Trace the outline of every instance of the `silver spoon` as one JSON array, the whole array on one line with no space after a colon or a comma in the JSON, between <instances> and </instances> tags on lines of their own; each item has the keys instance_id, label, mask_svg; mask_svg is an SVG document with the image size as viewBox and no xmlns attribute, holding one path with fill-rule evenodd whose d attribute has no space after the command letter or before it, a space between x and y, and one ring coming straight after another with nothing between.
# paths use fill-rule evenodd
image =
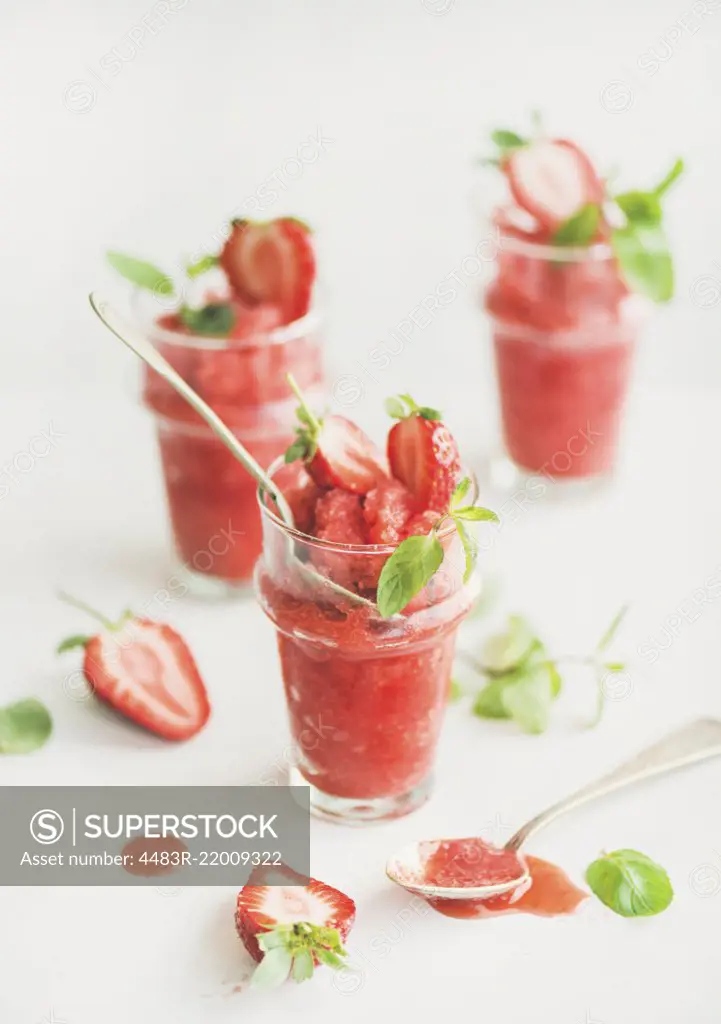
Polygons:
<instances>
[{"instance_id":1,"label":"silver spoon","mask_svg":"<svg viewBox=\"0 0 721 1024\"><path fill-rule=\"evenodd\" d=\"M721 755L721 721L713 719L700 719L673 732L616 769L549 807L520 828L499 851L499 855L505 855L503 862L507 867L512 858L529 837L561 815L597 798L645 779ZM484 899L515 889L529 879L528 869L521 858L517 857L518 875L492 884L463 887L438 886L424 882L425 863L444 840L412 842L387 861L386 873L391 880L409 891L426 897L450 899Z\"/></svg>"},{"instance_id":2,"label":"silver spoon","mask_svg":"<svg viewBox=\"0 0 721 1024\"><path fill-rule=\"evenodd\" d=\"M290 506L271 479L225 423L177 372L144 335L130 326L113 309L109 303L94 292L89 295L90 305L103 324L142 360L164 379L202 418L276 505L284 523L291 528L295 528L294 519ZM375 608L373 602L345 588L317 572L308 564L295 557L293 541L289 538L289 545L298 570L308 578L348 600Z\"/></svg>"}]
</instances>

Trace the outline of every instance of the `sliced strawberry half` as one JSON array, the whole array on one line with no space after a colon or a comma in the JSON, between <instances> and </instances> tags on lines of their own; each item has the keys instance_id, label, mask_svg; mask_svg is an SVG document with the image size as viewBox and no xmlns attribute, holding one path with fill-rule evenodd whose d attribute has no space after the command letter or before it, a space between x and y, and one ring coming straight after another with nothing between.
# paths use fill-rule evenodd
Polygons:
<instances>
[{"instance_id":1,"label":"sliced strawberry half","mask_svg":"<svg viewBox=\"0 0 721 1024\"><path fill-rule=\"evenodd\" d=\"M240 300L251 305L259 303L274 303L282 309L284 322L289 323L305 315L309 309L315 276L315 256L310 228L294 218L280 218L267 222L236 220L232 222L230 235L219 256L219 263L226 276L233 291Z\"/></svg>"},{"instance_id":2,"label":"sliced strawberry half","mask_svg":"<svg viewBox=\"0 0 721 1024\"><path fill-rule=\"evenodd\" d=\"M341 891L282 866L278 868L264 868L254 872L238 894L235 917L236 928L243 943L253 959L261 964L253 980L254 984L277 985L291 977L299 982L312 976L314 968L322 963L334 968L342 967L346 953L342 945L355 921L355 902Z\"/></svg>"},{"instance_id":3,"label":"sliced strawberry half","mask_svg":"<svg viewBox=\"0 0 721 1024\"><path fill-rule=\"evenodd\" d=\"M287 380L301 403L297 411L301 425L296 430L296 439L286 452L285 459L288 464L302 458L308 472L318 486L325 488L341 488L356 494L365 495L388 476L387 465L382 453L370 438L355 424L343 417L335 415L319 418L311 411L291 374L287 374Z\"/></svg>"},{"instance_id":4,"label":"sliced strawberry half","mask_svg":"<svg viewBox=\"0 0 721 1024\"><path fill-rule=\"evenodd\" d=\"M409 396L402 397L388 406L397 410L392 413L400 420L388 434L388 458L392 475L406 486L418 503L419 509L430 509L440 512L447 511L461 472L461 462L457 445L449 430L440 420L440 414L434 410L417 406ZM395 406L396 401L406 403L405 412Z\"/></svg>"},{"instance_id":5,"label":"sliced strawberry half","mask_svg":"<svg viewBox=\"0 0 721 1024\"><path fill-rule=\"evenodd\" d=\"M550 140L540 139L525 147L514 150L504 167L515 202L531 214L541 226L553 231L586 204L603 202L604 187L589 158L576 144L566 140Z\"/></svg>"},{"instance_id":6,"label":"sliced strawberry half","mask_svg":"<svg viewBox=\"0 0 721 1024\"><path fill-rule=\"evenodd\" d=\"M59 645L59 652L81 647L85 650L83 672L95 694L133 722L168 740L185 740L198 733L208 721L210 708L206 690L191 652L182 637L168 625L137 617L127 611L116 624L73 599L68 600L102 621L103 629L94 636L74 636Z\"/></svg>"}]
</instances>

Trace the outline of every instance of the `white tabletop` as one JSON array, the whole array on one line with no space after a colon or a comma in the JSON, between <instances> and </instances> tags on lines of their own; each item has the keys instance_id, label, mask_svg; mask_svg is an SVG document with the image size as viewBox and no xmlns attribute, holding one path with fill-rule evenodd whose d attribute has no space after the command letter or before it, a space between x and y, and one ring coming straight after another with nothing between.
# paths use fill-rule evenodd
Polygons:
<instances>
[{"instance_id":1,"label":"white tabletop","mask_svg":"<svg viewBox=\"0 0 721 1024\"><path fill-rule=\"evenodd\" d=\"M532 843L532 850L562 863L578 882L601 848L636 847L664 863L676 889L670 910L653 920L623 920L591 900L574 919L543 920L518 915L491 921L456 921L440 917L387 882L382 871L387 854L413 838L482 832L497 840L545 805L695 714L721 714L717 661L721 577L717 414L712 399L646 393L637 396L631 411L624 464L615 485L592 500L557 500L549 492L519 515L506 514L496 541L484 557L488 577L504 582L498 609L528 612L556 652L584 652L625 599L634 601L617 652L635 659L595 732L582 728L593 709L593 687L583 674L569 674L549 732L541 737L522 736L511 724L479 721L462 705L450 707L441 743L435 795L424 808L405 820L356 831L314 822L311 872L354 897L359 913L348 944L359 972L338 977L323 968L311 983L265 995L242 990L251 964L233 929L233 888L140 889L3 889L0 946L2 1019L22 1024L56 1020L75 1024L122 1024L129 1019L165 1024L285 1020L291 1012L312 1012L316 1021L387 1019L420 1003L429 1015L472 1012L500 1022L540 1020L555 1024L718 1022L718 937L721 918L721 763L711 763L601 803L553 826ZM61 663L52 653L57 639L86 625L52 595L61 584L111 613L127 605L163 617L154 597L171 571L161 490L147 420L128 404L87 403L63 409L52 428L59 436L51 453L16 481L0 505L5 539L4 572L14 583L2 593L4 699L36 694L51 707L55 736L37 755L0 761L3 784L259 783L281 771L288 756L288 736L272 630L252 601L207 605L184 597L167 609L167 617L188 638L209 687L215 713L203 734L185 745L164 744L78 697L67 679L78 664L71 654ZM47 428L56 411L19 405L5 411L18 439ZM461 640L471 648L488 624L480 623ZM680 618L672 645L663 630Z\"/></svg>"}]
</instances>

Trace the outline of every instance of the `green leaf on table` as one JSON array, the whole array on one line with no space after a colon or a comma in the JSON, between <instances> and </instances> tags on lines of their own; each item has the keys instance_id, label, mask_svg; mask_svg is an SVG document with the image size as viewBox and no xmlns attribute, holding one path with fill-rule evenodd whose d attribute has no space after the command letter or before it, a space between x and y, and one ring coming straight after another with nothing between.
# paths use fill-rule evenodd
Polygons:
<instances>
[{"instance_id":1,"label":"green leaf on table","mask_svg":"<svg viewBox=\"0 0 721 1024\"><path fill-rule=\"evenodd\" d=\"M659 303L668 301L672 297L674 289L673 263L663 227L659 224L639 223L633 222L622 228L615 229L612 233L612 245L623 276L631 289Z\"/></svg>"},{"instance_id":2,"label":"green leaf on table","mask_svg":"<svg viewBox=\"0 0 721 1024\"><path fill-rule=\"evenodd\" d=\"M56 652L57 654L61 654L73 649L82 648L84 649L92 638L88 635L74 635L66 638L57 645Z\"/></svg>"},{"instance_id":3,"label":"green leaf on table","mask_svg":"<svg viewBox=\"0 0 721 1024\"><path fill-rule=\"evenodd\" d=\"M186 272L189 278L194 279L204 274L219 264L219 257L216 255L205 255L198 260L186 266Z\"/></svg>"},{"instance_id":4,"label":"green leaf on table","mask_svg":"<svg viewBox=\"0 0 721 1024\"><path fill-rule=\"evenodd\" d=\"M0 754L23 754L31 752L43 746L51 735L52 729L52 719L48 710L41 702L31 698L0 708Z\"/></svg>"},{"instance_id":5,"label":"green leaf on table","mask_svg":"<svg viewBox=\"0 0 721 1024\"><path fill-rule=\"evenodd\" d=\"M569 218L557 229L552 239L553 244L560 246L581 246L588 245L595 237L597 233L601 215L600 205L596 203L588 203Z\"/></svg>"},{"instance_id":6,"label":"green leaf on table","mask_svg":"<svg viewBox=\"0 0 721 1024\"><path fill-rule=\"evenodd\" d=\"M110 251L106 254L109 263L120 274L136 286L150 291L156 294L170 296L174 295L174 286L172 280L162 271L151 263L131 257L116 251Z\"/></svg>"},{"instance_id":7,"label":"green leaf on table","mask_svg":"<svg viewBox=\"0 0 721 1024\"><path fill-rule=\"evenodd\" d=\"M181 319L186 326L196 334L205 336L222 337L227 337L235 324L235 313L230 305L218 303L210 303L203 307L196 309L184 306L179 310Z\"/></svg>"},{"instance_id":8,"label":"green leaf on table","mask_svg":"<svg viewBox=\"0 0 721 1024\"><path fill-rule=\"evenodd\" d=\"M501 702L508 715L528 734L539 734L545 731L548 726L553 695L550 672L545 665L524 667L518 672L519 678L510 685L506 685L501 692Z\"/></svg>"},{"instance_id":9,"label":"green leaf on table","mask_svg":"<svg viewBox=\"0 0 721 1024\"><path fill-rule=\"evenodd\" d=\"M627 848L610 853L605 853L591 864L586 871L586 880L593 893L607 906L616 913L624 917L652 916L665 910L672 901L674 893L667 873L661 866L642 853Z\"/></svg>"},{"instance_id":10,"label":"green leaf on table","mask_svg":"<svg viewBox=\"0 0 721 1024\"><path fill-rule=\"evenodd\" d=\"M607 649L613 641L629 610L629 605L625 604L620 608L612 620L610 624L597 644L596 651L601 652ZM623 669L622 665L620 669L613 669L616 671Z\"/></svg>"},{"instance_id":11,"label":"green leaf on table","mask_svg":"<svg viewBox=\"0 0 721 1024\"><path fill-rule=\"evenodd\" d=\"M448 698L448 703L455 703L461 700L466 694L465 688L463 686L456 678L452 678L450 682Z\"/></svg>"},{"instance_id":12,"label":"green leaf on table","mask_svg":"<svg viewBox=\"0 0 721 1024\"><path fill-rule=\"evenodd\" d=\"M630 191L616 196L615 201L630 222L657 224L662 220L662 208L657 194L638 191Z\"/></svg>"},{"instance_id":13,"label":"green leaf on table","mask_svg":"<svg viewBox=\"0 0 721 1024\"><path fill-rule=\"evenodd\" d=\"M428 535L409 537L398 546L383 567L378 583L377 596L377 606L382 617L389 617L403 609L428 583L442 563L444 555L443 548L434 531Z\"/></svg>"},{"instance_id":14,"label":"green leaf on table","mask_svg":"<svg viewBox=\"0 0 721 1024\"><path fill-rule=\"evenodd\" d=\"M491 140L504 153L527 145L529 140L510 130L502 129L497 129L491 132Z\"/></svg>"},{"instance_id":15,"label":"green leaf on table","mask_svg":"<svg viewBox=\"0 0 721 1024\"><path fill-rule=\"evenodd\" d=\"M266 953L262 960L254 972L251 981L251 987L269 989L281 986L289 977L293 963L293 956L289 949L283 946L277 946Z\"/></svg>"},{"instance_id":16,"label":"green leaf on table","mask_svg":"<svg viewBox=\"0 0 721 1024\"><path fill-rule=\"evenodd\" d=\"M466 584L470 579L476 564L478 553L478 547L475 539L462 522L454 520L456 529L462 544L465 556L465 567L463 580Z\"/></svg>"},{"instance_id":17,"label":"green leaf on table","mask_svg":"<svg viewBox=\"0 0 721 1024\"><path fill-rule=\"evenodd\" d=\"M500 677L489 682L477 693L472 709L473 714L480 718L499 719L507 719L511 716L502 700L503 691L508 684L506 677Z\"/></svg>"},{"instance_id":18,"label":"green leaf on table","mask_svg":"<svg viewBox=\"0 0 721 1024\"><path fill-rule=\"evenodd\" d=\"M484 644L481 657L482 663L494 674L501 674L509 671L521 663L529 654L533 645L538 642L530 625L524 617L517 615L511 615L508 619L507 629L489 637Z\"/></svg>"}]
</instances>

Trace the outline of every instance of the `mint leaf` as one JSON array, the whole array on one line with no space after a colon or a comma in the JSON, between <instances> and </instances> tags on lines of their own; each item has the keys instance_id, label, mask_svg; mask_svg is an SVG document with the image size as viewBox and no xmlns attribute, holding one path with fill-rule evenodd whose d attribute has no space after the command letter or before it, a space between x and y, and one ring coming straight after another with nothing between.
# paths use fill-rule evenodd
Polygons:
<instances>
[{"instance_id":1,"label":"mint leaf","mask_svg":"<svg viewBox=\"0 0 721 1024\"><path fill-rule=\"evenodd\" d=\"M672 901L674 893L669 877L664 869L644 854L633 850L624 849L603 855L592 863L586 871L586 880L593 893L607 906L616 913L624 917L652 916L665 910Z\"/></svg>"},{"instance_id":2,"label":"mint leaf","mask_svg":"<svg viewBox=\"0 0 721 1024\"><path fill-rule=\"evenodd\" d=\"M662 220L662 209L658 197L653 193L648 193L640 191L630 191L616 196L615 201L630 222L656 224Z\"/></svg>"},{"instance_id":3,"label":"mint leaf","mask_svg":"<svg viewBox=\"0 0 721 1024\"><path fill-rule=\"evenodd\" d=\"M202 275L219 264L219 259L217 255L205 255L194 263L190 264L186 267L186 272L189 278L193 279Z\"/></svg>"},{"instance_id":4,"label":"mint leaf","mask_svg":"<svg viewBox=\"0 0 721 1024\"><path fill-rule=\"evenodd\" d=\"M461 683L453 677L450 682L448 699L449 703L455 703L462 699L465 695L465 690Z\"/></svg>"},{"instance_id":5,"label":"mint leaf","mask_svg":"<svg viewBox=\"0 0 721 1024\"><path fill-rule=\"evenodd\" d=\"M160 295L172 296L174 292L174 286L172 280L163 272L151 263L139 260L116 251L109 251L106 255L109 263L115 270L132 283L139 287Z\"/></svg>"},{"instance_id":6,"label":"mint leaf","mask_svg":"<svg viewBox=\"0 0 721 1024\"><path fill-rule=\"evenodd\" d=\"M483 647L481 658L482 662L494 674L504 674L519 665L529 654L537 641L527 619L517 615L510 615L508 621L508 625L505 631L491 636L486 641Z\"/></svg>"},{"instance_id":7,"label":"mint leaf","mask_svg":"<svg viewBox=\"0 0 721 1024\"><path fill-rule=\"evenodd\" d=\"M405 419L407 415L406 408L402 400L397 397L392 397L385 400L384 407L388 415L395 419L401 420Z\"/></svg>"},{"instance_id":8,"label":"mint leaf","mask_svg":"<svg viewBox=\"0 0 721 1024\"><path fill-rule=\"evenodd\" d=\"M478 550L477 545L475 540L463 524L463 523L454 519L455 526L461 540L465 556L465 568L463 580L465 584L468 582L474 570L477 558Z\"/></svg>"},{"instance_id":9,"label":"mint leaf","mask_svg":"<svg viewBox=\"0 0 721 1024\"><path fill-rule=\"evenodd\" d=\"M616 614L605 632L597 644L596 651L601 652L607 649L615 637L629 609L629 605L623 605Z\"/></svg>"},{"instance_id":10,"label":"mint leaf","mask_svg":"<svg viewBox=\"0 0 721 1024\"><path fill-rule=\"evenodd\" d=\"M212 303L196 310L186 306L181 307L180 312L181 320L190 330L199 335L223 337L227 337L234 326L235 316L233 309L229 305Z\"/></svg>"},{"instance_id":11,"label":"mint leaf","mask_svg":"<svg viewBox=\"0 0 721 1024\"><path fill-rule=\"evenodd\" d=\"M52 719L48 710L43 704L35 699L27 699L0 709L0 754L23 754L31 752L43 746L52 732Z\"/></svg>"},{"instance_id":12,"label":"mint leaf","mask_svg":"<svg viewBox=\"0 0 721 1024\"><path fill-rule=\"evenodd\" d=\"M539 734L545 731L549 722L551 705L553 698L550 674L546 666L533 666L519 670L517 680L511 685L504 686L500 695L501 703L509 716L526 732L532 734Z\"/></svg>"},{"instance_id":13,"label":"mint leaf","mask_svg":"<svg viewBox=\"0 0 721 1024\"><path fill-rule=\"evenodd\" d=\"M631 223L625 227L616 229L612 232L612 245L623 275L630 288L646 296L655 302L665 302L672 298L674 287L673 265L665 234L661 224Z\"/></svg>"},{"instance_id":14,"label":"mint leaf","mask_svg":"<svg viewBox=\"0 0 721 1024\"><path fill-rule=\"evenodd\" d=\"M413 536L402 542L388 559L383 567L378 583L377 604L381 616L388 618L400 611L424 588L441 565L444 555L443 548L435 533L431 532L428 536Z\"/></svg>"},{"instance_id":15,"label":"mint leaf","mask_svg":"<svg viewBox=\"0 0 721 1024\"><path fill-rule=\"evenodd\" d=\"M293 959L292 970L292 977L295 982L302 982L311 978L314 972L314 966L313 957L309 950L303 949L296 953Z\"/></svg>"},{"instance_id":16,"label":"mint leaf","mask_svg":"<svg viewBox=\"0 0 721 1024\"><path fill-rule=\"evenodd\" d=\"M490 521L499 522L499 518L497 514L491 510L478 506L468 506L460 508L454 509L452 513L453 518L459 518L464 520L477 522L482 521Z\"/></svg>"},{"instance_id":17,"label":"mint leaf","mask_svg":"<svg viewBox=\"0 0 721 1024\"><path fill-rule=\"evenodd\" d=\"M502 700L503 691L508 684L505 676L492 680L478 692L472 708L472 713L481 718L500 719L507 719L511 716Z\"/></svg>"},{"instance_id":18,"label":"mint leaf","mask_svg":"<svg viewBox=\"0 0 721 1024\"><path fill-rule=\"evenodd\" d=\"M454 491L451 500L451 508L455 509L460 503L469 491L471 485L471 481L469 477L465 477L459 482Z\"/></svg>"},{"instance_id":19,"label":"mint leaf","mask_svg":"<svg viewBox=\"0 0 721 1024\"><path fill-rule=\"evenodd\" d=\"M680 176L684 170L684 163L682 159L678 158L668 173L655 189L654 194L659 198L664 195Z\"/></svg>"},{"instance_id":20,"label":"mint leaf","mask_svg":"<svg viewBox=\"0 0 721 1024\"><path fill-rule=\"evenodd\" d=\"M491 141L503 151L507 151L522 147L527 145L529 141L511 130L502 129L498 129L491 132Z\"/></svg>"},{"instance_id":21,"label":"mint leaf","mask_svg":"<svg viewBox=\"0 0 721 1024\"><path fill-rule=\"evenodd\" d=\"M588 203L569 218L557 229L552 239L553 244L561 246L579 246L588 245L595 237L597 233L601 215L600 206L596 203Z\"/></svg>"},{"instance_id":22,"label":"mint leaf","mask_svg":"<svg viewBox=\"0 0 721 1024\"><path fill-rule=\"evenodd\" d=\"M61 654L67 651L78 648L85 648L92 638L87 635L74 635L65 639L57 646L56 651L57 654Z\"/></svg>"},{"instance_id":23,"label":"mint leaf","mask_svg":"<svg viewBox=\"0 0 721 1024\"><path fill-rule=\"evenodd\" d=\"M269 989L281 986L289 977L293 961L293 956L288 948L278 946L267 952L253 974L251 982L251 987Z\"/></svg>"}]
</instances>

